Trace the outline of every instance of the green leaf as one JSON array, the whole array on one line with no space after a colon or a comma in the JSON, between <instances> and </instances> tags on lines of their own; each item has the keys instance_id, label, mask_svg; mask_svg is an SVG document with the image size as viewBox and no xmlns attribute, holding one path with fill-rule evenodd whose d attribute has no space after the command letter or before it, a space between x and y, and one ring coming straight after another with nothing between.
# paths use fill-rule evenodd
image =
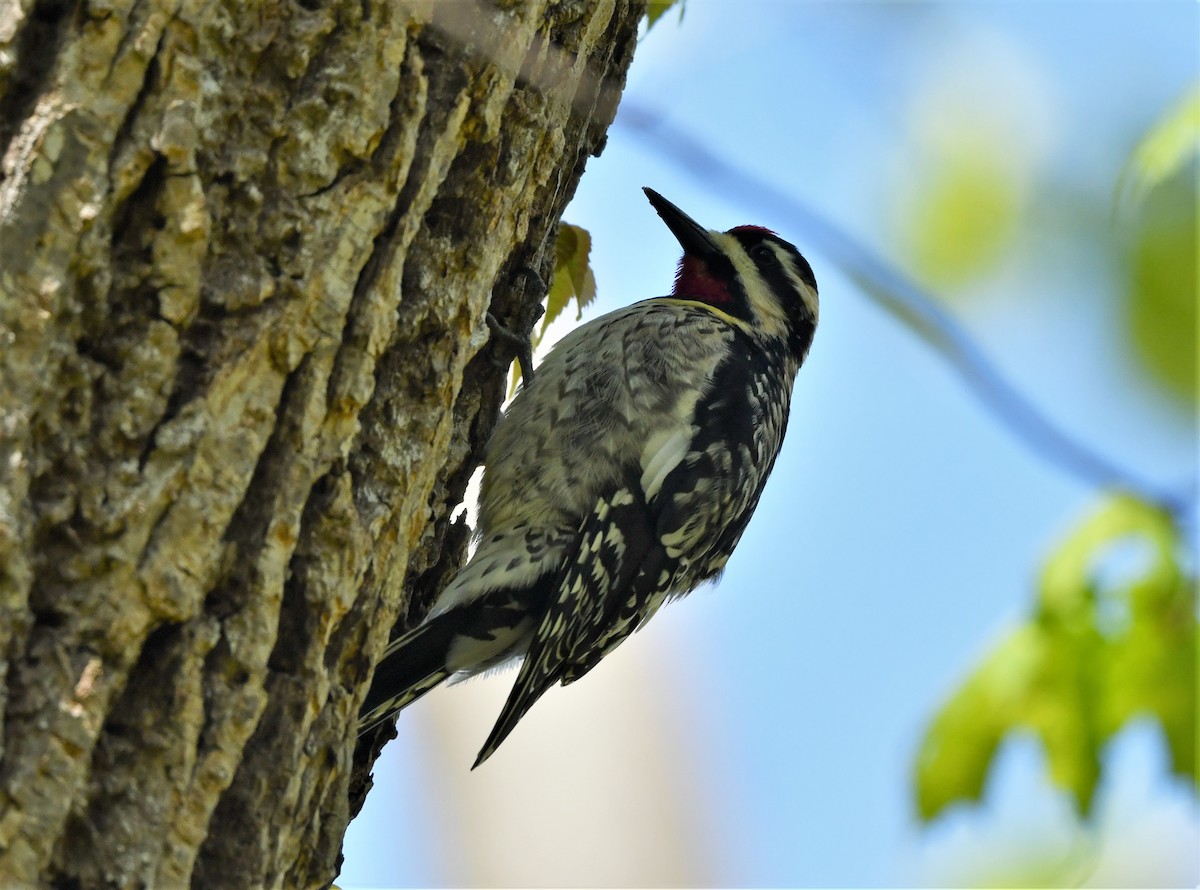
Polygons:
<instances>
[{"instance_id":1,"label":"green leaf","mask_svg":"<svg viewBox=\"0 0 1200 890\"><path fill-rule=\"evenodd\" d=\"M576 306L576 321L580 320L584 308L594 301L596 294L596 281L589 262L591 243L590 234L584 228L561 222L556 235L556 247L555 264L552 281L546 295L546 309L539 329L531 335L533 349L541 343L548 326L564 312L574 299ZM519 364L514 361L509 391L510 395L514 392L521 376Z\"/></svg>"},{"instance_id":2,"label":"green leaf","mask_svg":"<svg viewBox=\"0 0 1200 890\"><path fill-rule=\"evenodd\" d=\"M679 20L682 21L685 7L684 0L648 0L646 11L646 23L647 31L673 6L678 2L680 9L680 13Z\"/></svg>"},{"instance_id":3,"label":"green leaf","mask_svg":"<svg viewBox=\"0 0 1200 890\"><path fill-rule=\"evenodd\" d=\"M1173 772L1196 779L1196 617L1192 579L1180 568L1184 544L1167 515L1131 497L1116 497L1087 519L1048 560L1041 575L1036 613L990 652L934 718L921 744L915 767L915 787L919 816L929 821L954 802L980 800L994 756L1006 734L1031 731L1043 744L1052 781L1071 794L1083 814L1089 813L1100 776L1103 747L1128 721L1146 715L1159 721L1167 741ZM1105 583L1106 560L1131 543L1144 558L1133 575Z\"/></svg>"},{"instance_id":4,"label":"green leaf","mask_svg":"<svg viewBox=\"0 0 1200 890\"><path fill-rule=\"evenodd\" d=\"M946 807L957 801L979 801L982 797L989 766L1004 736L1013 728L1023 695L1043 660L1044 641L1033 627L1024 627L1008 636L971 675L940 711L927 731L918 753L915 780L918 809L921 819L932 820Z\"/></svg>"},{"instance_id":5,"label":"green leaf","mask_svg":"<svg viewBox=\"0 0 1200 890\"><path fill-rule=\"evenodd\" d=\"M576 320L582 319L582 310L595 299L596 287L594 275L589 264L591 242L590 235L584 228L564 223L559 226L556 241L556 263L553 279L547 295L547 303L538 340L550 324L564 312L572 299L577 303Z\"/></svg>"},{"instance_id":6,"label":"green leaf","mask_svg":"<svg viewBox=\"0 0 1200 890\"><path fill-rule=\"evenodd\" d=\"M1089 715L1092 692L1089 688L1088 664L1094 659L1096 639L1088 632L1064 639L1057 629L1033 622L1016 629L990 653L938 715L928 731L918 756L916 776L918 811L923 819L930 820L955 801L980 801L990 767L1005 735L1020 730L1032 731L1042 742L1053 780L1072 793L1086 812L1101 768Z\"/></svg>"},{"instance_id":7,"label":"green leaf","mask_svg":"<svg viewBox=\"0 0 1200 890\"><path fill-rule=\"evenodd\" d=\"M1133 229L1129 265L1130 278L1127 293L1127 309L1130 333L1137 355L1152 375L1193 409L1197 402L1197 345L1198 255L1197 207L1195 185L1195 165L1191 164L1156 186L1141 204Z\"/></svg>"},{"instance_id":8,"label":"green leaf","mask_svg":"<svg viewBox=\"0 0 1200 890\"><path fill-rule=\"evenodd\" d=\"M1132 580L1124 591L1130 618L1125 632L1114 636L1110 643L1104 680L1105 697L1100 717L1103 736L1112 737L1127 721L1144 716L1155 718L1161 726L1169 750L1172 773L1196 780L1197 625L1194 578L1189 578L1180 565L1176 554L1183 546L1167 516L1129 499L1124 502L1135 506L1117 513L1124 526L1119 532L1143 542L1149 549L1149 564L1143 574Z\"/></svg>"},{"instance_id":9,"label":"green leaf","mask_svg":"<svg viewBox=\"0 0 1200 890\"><path fill-rule=\"evenodd\" d=\"M1156 123L1136 147L1120 176L1117 189L1118 199L1139 201L1152 189L1180 171L1200 145L1200 84L1195 84L1185 96Z\"/></svg>"}]
</instances>

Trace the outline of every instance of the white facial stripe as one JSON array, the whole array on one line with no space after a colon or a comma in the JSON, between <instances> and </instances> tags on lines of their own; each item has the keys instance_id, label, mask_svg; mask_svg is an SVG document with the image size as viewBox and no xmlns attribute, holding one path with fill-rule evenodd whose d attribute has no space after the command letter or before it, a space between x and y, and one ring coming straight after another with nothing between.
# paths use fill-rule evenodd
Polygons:
<instances>
[{"instance_id":1,"label":"white facial stripe","mask_svg":"<svg viewBox=\"0 0 1200 890\"><path fill-rule=\"evenodd\" d=\"M725 233L711 232L712 237L721 244L722 249L732 262L746 293L751 310L755 317L757 327L770 336L786 336L788 329L787 317L777 298L773 295L765 284L756 265L744 249L738 239ZM791 268L789 263L785 268Z\"/></svg>"}]
</instances>

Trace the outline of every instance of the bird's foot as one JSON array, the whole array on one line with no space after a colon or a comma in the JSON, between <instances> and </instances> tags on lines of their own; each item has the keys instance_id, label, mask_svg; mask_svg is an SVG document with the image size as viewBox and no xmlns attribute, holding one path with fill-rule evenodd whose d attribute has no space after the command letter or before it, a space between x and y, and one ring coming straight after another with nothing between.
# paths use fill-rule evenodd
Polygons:
<instances>
[{"instance_id":1,"label":"bird's foot","mask_svg":"<svg viewBox=\"0 0 1200 890\"><path fill-rule=\"evenodd\" d=\"M502 360L505 365L514 358L518 362L522 377L527 386L534 380L534 370L532 356L532 333L535 326L545 311L543 303L546 292L546 285L539 273L530 266L522 266L517 269L513 277L523 276L525 281L521 304L530 307L523 316L515 319L516 326L505 325L490 310L486 315L486 322L494 337L509 347L509 354ZM524 299L524 293L532 285L539 294L538 300L532 303Z\"/></svg>"}]
</instances>

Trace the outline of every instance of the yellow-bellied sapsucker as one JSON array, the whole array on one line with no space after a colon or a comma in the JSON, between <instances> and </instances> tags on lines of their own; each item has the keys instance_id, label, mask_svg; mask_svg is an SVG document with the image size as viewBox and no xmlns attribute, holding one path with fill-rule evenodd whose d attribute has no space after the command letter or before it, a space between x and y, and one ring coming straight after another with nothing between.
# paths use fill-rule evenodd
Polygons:
<instances>
[{"instance_id":1,"label":"yellow-bellied sapsucker","mask_svg":"<svg viewBox=\"0 0 1200 890\"><path fill-rule=\"evenodd\" d=\"M758 502L783 440L794 378L808 352L818 319L818 291L811 267L795 247L761 226L740 226L724 232L707 231L652 189L646 196L685 250L671 296L640 301L584 324L561 340L517 394L487 444L475 554L436 601L425 623L392 641L377 668L359 725L368 729L454 674L471 675L524 655L514 686L475 766L489 757L538 698L553 684L577 681L667 602L722 572Z\"/></svg>"}]
</instances>

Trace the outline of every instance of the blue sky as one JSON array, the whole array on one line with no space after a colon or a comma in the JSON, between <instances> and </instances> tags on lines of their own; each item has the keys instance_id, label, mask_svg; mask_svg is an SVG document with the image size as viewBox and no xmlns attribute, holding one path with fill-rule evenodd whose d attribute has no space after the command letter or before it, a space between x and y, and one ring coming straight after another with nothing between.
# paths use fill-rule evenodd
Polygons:
<instances>
[{"instance_id":1,"label":"blue sky","mask_svg":"<svg viewBox=\"0 0 1200 890\"><path fill-rule=\"evenodd\" d=\"M600 299L586 317L669 290L679 250L639 191L649 184L710 228L763 223L796 242L815 268L822 299L821 328L796 386L788 439L754 520L719 586L670 607L583 682L547 696L487 766L467 772L514 675L504 674L434 693L401 716L400 737L384 754L367 808L349 831L342 888L535 881L485 850L489 839L517 837L517 858L545 860L545 883L650 885L663 882L752 886L872 886L965 881L964 863L1001 862L1042 845L1052 855L1080 842L1065 803L1045 784L1037 745L1020 737L1005 749L983 807L957 810L925 831L914 820L909 776L925 723L980 656L1029 609L1039 561L1099 501L1100 492L1046 464L981 409L950 368L806 244L795 222L720 192L645 146L618 118L603 156L591 161L565 219L590 230ZM746 3L689 0L682 26L669 13L638 49L624 99L694 133L709 149L802 202L904 269L903 198L922 162L922 125L961 109L1009 154L1028 193L1019 230L996 267L949 300L953 310L1009 378L1062 427L1135 472L1165 485L1195 472L1195 422L1148 379L1126 346L1112 264L1089 233L1120 221L1093 218L1074 232L1065 204L1108 208L1116 178L1138 138L1196 79L1200 13L1193 3ZM1141 722L1114 744L1090 862L1099 881L1191 886L1200 881L1200 819L1194 799L1167 779L1154 725ZM610 809L615 835L552 864L536 840ZM690 858L682 872L640 860L639 819L660 827ZM668 776L660 793L647 793L609 759L615 750Z\"/></svg>"}]
</instances>

